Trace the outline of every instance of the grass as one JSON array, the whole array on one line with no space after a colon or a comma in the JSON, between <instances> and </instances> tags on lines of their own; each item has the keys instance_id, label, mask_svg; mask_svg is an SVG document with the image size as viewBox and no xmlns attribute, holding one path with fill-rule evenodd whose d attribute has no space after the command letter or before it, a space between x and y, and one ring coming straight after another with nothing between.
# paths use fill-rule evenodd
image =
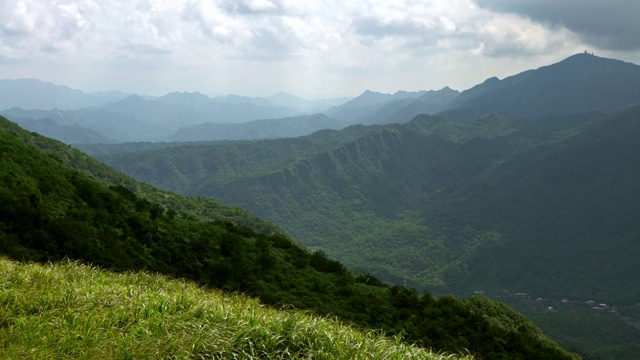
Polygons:
<instances>
[{"instance_id":1,"label":"grass","mask_svg":"<svg viewBox=\"0 0 640 360\"><path fill-rule=\"evenodd\" d=\"M200 287L195 284L146 273L114 273L71 262L45 265L22 263L0 258L0 358L41 359L327 359L471 359L471 357L439 354L370 332L365 332L343 325L339 321L293 310L276 310L263 306L256 300L244 296L228 294Z\"/></svg>"}]
</instances>

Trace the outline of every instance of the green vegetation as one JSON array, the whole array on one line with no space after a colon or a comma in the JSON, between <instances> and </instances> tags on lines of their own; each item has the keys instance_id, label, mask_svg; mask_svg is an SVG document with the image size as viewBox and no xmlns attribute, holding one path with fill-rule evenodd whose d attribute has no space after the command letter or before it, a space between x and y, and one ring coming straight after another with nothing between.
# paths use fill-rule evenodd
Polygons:
<instances>
[{"instance_id":1,"label":"green vegetation","mask_svg":"<svg viewBox=\"0 0 640 360\"><path fill-rule=\"evenodd\" d=\"M470 356L441 355L369 332L360 331L331 319L321 318L304 312L289 310L277 311L261 305L258 301L242 296L230 296L214 290L206 290L193 284L146 273L115 274L74 263L66 263L42 265L18 263L0 258L0 357L8 359L158 359L162 358L183 359L228 359L232 358L287 359L311 358L320 359L470 359Z\"/></svg>"},{"instance_id":2,"label":"green vegetation","mask_svg":"<svg viewBox=\"0 0 640 360\"><path fill-rule=\"evenodd\" d=\"M480 297L461 300L448 296L438 298L399 286L391 287L368 275L353 275L341 263L330 259L321 251L310 252L281 233L261 231L227 221L205 221L177 208L165 207L137 195L126 186L109 184L111 180L96 181L87 174L109 174L108 168L89 161L94 168L80 172L63 164L78 163L83 154L69 150L56 154L54 150L62 146L56 142L21 130L4 119L0 120L0 252L18 260L45 262L68 258L114 270L145 270L193 280L204 286L242 292L260 299L263 304L309 309L320 315L337 316L343 321L365 329L372 329L424 347L455 353L467 351L484 359L500 359L506 356L543 359L570 359L572 355L563 350L523 317L505 306ZM49 149L48 154L39 149Z\"/></svg>"},{"instance_id":3,"label":"green vegetation","mask_svg":"<svg viewBox=\"0 0 640 360\"><path fill-rule=\"evenodd\" d=\"M523 292L546 298L592 300L626 307L640 301L640 275L637 259L640 255L640 223L636 220L640 214L640 160L635 154L640 153L640 106L610 116L595 112L525 121L504 115L490 114L465 127L441 117L419 116L409 123L370 128L351 140L314 147L313 151L295 153L266 165L250 152L285 154L290 141L235 143L196 146L192 151L177 148L160 152L120 154L102 159L141 180L172 190L215 198L247 209L277 225L311 248L321 249L353 270L369 273L385 281L407 285L440 294L451 292L465 296L473 292L507 289L513 293ZM233 160L224 170L206 166L224 149ZM187 178L151 165L160 161L164 164L184 165ZM594 349L600 345L584 340L581 345ZM573 339L562 337L573 346ZM628 344L631 353L636 345Z\"/></svg>"}]
</instances>

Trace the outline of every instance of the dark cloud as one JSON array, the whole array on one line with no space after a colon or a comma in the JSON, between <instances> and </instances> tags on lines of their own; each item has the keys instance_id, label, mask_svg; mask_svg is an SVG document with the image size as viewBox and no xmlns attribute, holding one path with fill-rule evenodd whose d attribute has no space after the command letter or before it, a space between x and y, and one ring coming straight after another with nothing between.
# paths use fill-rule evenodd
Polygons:
<instances>
[{"instance_id":1,"label":"dark cloud","mask_svg":"<svg viewBox=\"0 0 640 360\"><path fill-rule=\"evenodd\" d=\"M640 21L638 17L640 13L640 1L634 0L539 0L532 1L514 0L474 0L481 7L493 11L514 13L530 18L535 21L565 27L578 35L587 43L602 49L615 50L640 50Z\"/></svg>"},{"instance_id":2,"label":"dark cloud","mask_svg":"<svg viewBox=\"0 0 640 360\"><path fill-rule=\"evenodd\" d=\"M398 39L398 46L402 46L416 49L434 46L439 39L458 37L458 34L444 34L442 30L438 28L428 28L423 24L418 23L414 21L405 21L383 22L375 18L361 18L353 21L351 25L355 33L365 38L364 44L371 45L375 43L374 39L379 39L393 37Z\"/></svg>"}]
</instances>

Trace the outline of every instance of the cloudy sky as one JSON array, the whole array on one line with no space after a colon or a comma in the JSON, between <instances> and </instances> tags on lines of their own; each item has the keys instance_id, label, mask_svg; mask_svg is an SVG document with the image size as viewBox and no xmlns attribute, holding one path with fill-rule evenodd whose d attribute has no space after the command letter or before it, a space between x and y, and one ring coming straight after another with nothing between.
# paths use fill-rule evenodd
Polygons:
<instances>
[{"instance_id":1,"label":"cloudy sky","mask_svg":"<svg viewBox=\"0 0 640 360\"><path fill-rule=\"evenodd\" d=\"M391 0L385 1L363 0L87 0L0 0L0 79L35 78L87 91L120 90L158 96L173 91L198 91L210 95L231 93L255 96L262 96L284 91L308 97L355 96L367 89L384 92L438 89L447 86L462 91L492 76L503 77L556 62L584 50L603 56L640 64L640 0Z\"/></svg>"}]
</instances>

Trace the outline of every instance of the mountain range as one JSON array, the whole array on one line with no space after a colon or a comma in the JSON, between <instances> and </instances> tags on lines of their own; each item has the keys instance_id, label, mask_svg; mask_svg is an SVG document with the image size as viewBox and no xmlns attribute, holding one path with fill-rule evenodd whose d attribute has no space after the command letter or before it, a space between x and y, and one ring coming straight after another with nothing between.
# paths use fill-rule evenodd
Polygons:
<instances>
[{"instance_id":1,"label":"mountain range","mask_svg":"<svg viewBox=\"0 0 640 360\"><path fill-rule=\"evenodd\" d=\"M468 124L484 114L498 112L525 118L535 118L548 115L598 111L610 114L640 103L640 67L634 64L584 53L575 55L557 63L526 71L501 80L494 77L461 92L446 87L438 90L408 92L403 90L390 95L368 90L353 99L310 100L283 93L257 98L234 95L210 97L200 93L175 92L159 97L147 97L117 92L87 94L70 88L31 80L1 80L0 93L4 94L0 107L2 114L30 129L69 143L115 143L145 141L195 141L273 138L306 135L323 128L338 129L341 125L405 123L420 114L440 114L455 121ZM288 131L284 123L292 125L295 131ZM320 113L338 121L328 121ZM221 126L230 122L242 125ZM38 100L29 100L35 93ZM309 119L324 119L310 123Z\"/></svg>"},{"instance_id":2,"label":"mountain range","mask_svg":"<svg viewBox=\"0 0 640 360\"><path fill-rule=\"evenodd\" d=\"M349 101L305 101L282 94L267 98L229 96L212 98L198 93L172 93L156 99L127 94L97 106L68 110L7 109L2 113L32 131L55 135L94 155L135 178L167 190L213 198L247 209L290 233L302 244L338 260L354 271L367 273L391 284L404 284L438 294L450 292L460 295L484 293L517 305L517 300L531 299L523 309L553 309L574 304L561 314L574 314L560 323L552 312L539 320L567 344L607 354L632 354L639 345L635 341L614 345L615 333L634 334L633 326L640 318L636 305L640 294L637 263L639 228L635 220L640 213L640 189L634 181L640 174L637 160L640 111L640 66L584 53L575 55L557 63L526 71L503 79L491 78L461 93L451 89L385 94L368 91ZM610 328L595 320L593 325L610 329L595 341L569 339L578 321L599 315L606 311ZM303 114L306 110L324 107L320 113ZM182 142L137 142L141 140L169 140Z\"/></svg>"},{"instance_id":3,"label":"mountain range","mask_svg":"<svg viewBox=\"0 0 640 360\"><path fill-rule=\"evenodd\" d=\"M625 318L638 320L637 304L640 293L637 264L639 227L635 220L640 213L640 189L634 179L640 176L637 158L640 121L638 65L579 53L561 62L499 80L491 79L451 98L447 110L431 115L418 115L390 124L349 126L341 130L325 130L296 139L180 145L139 153L132 144L125 153L103 146L100 150L103 160L134 177L157 186L190 195L213 197L249 210L279 225L310 248L321 249L356 271L366 272L392 283L409 285L435 292L512 294L525 294L536 299L560 299L572 304L609 304L605 307L585 307L583 313L593 317L600 309L613 316L621 327L630 327ZM408 95L401 100L369 91L352 103L353 115L409 99L404 114L426 93ZM605 349L611 342L577 341L583 346ZM570 335L568 319L564 325L555 322L555 331ZM349 114L349 106L334 108L335 114ZM633 353L638 344L629 343L625 354Z\"/></svg>"},{"instance_id":4,"label":"mountain range","mask_svg":"<svg viewBox=\"0 0 640 360\"><path fill-rule=\"evenodd\" d=\"M599 112L524 120L502 115L488 115L465 127L441 116L419 116L408 123L369 127L363 126L337 131L328 130L301 138L269 140L264 142L204 144L98 157L127 174L165 189L217 199L241 207L277 224L312 249L320 249L357 271L369 273L389 283L406 284L434 292L466 295L476 292L518 294L544 299L564 299L583 304L589 301L611 304L617 313L635 318L637 300L640 296L638 262L640 228L636 219L640 212L639 163L634 154L639 154L640 106L610 116ZM319 134L333 142L324 142L316 138ZM627 326L619 316L620 327Z\"/></svg>"},{"instance_id":5,"label":"mountain range","mask_svg":"<svg viewBox=\"0 0 640 360\"><path fill-rule=\"evenodd\" d=\"M317 114L307 115L309 111L324 106L334 105L343 100L309 100L282 93L269 98L255 98L233 95L210 97L200 93L175 92L156 98L116 92L109 93L87 94L80 91L35 80L4 80L0 85L0 90L6 93L0 108L5 108L1 113L26 128L71 144L136 142L141 141L174 141L178 139L185 141L273 138L305 135L320 129L345 127L341 122ZM40 94L47 102L29 101L29 94Z\"/></svg>"},{"instance_id":6,"label":"mountain range","mask_svg":"<svg viewBox=\"0 0 640 360\"><path fill-rule=\"evenodd\" d=\"M279 225L309 246L319 247L352 267L397 283L405 281L418 287L473 290L479 288L520 288L555 296L598 297L608 301L633 302L640 294L629 282L633 256L640 255L630 239L639 231L630 217L638 212L632 201L640 192L633 182L638 166L631 155L640 150L632 139L640 134L636 119L640 117L640 107L611 116L600 113L555 117L528 121L502 115L488 115L466 128L442 117L419 116L407 124L367 128L342 136L340 142L323 143L312 135L299 139L282 139L265 143L241 143L202 145L99 157L118 169L150 184L187 194L213 197L249 210ZM605 258L625 259L585 278L580 269L597 267ZM598 237L607 237L607 250L598 248ZM588 231L579 228L586 222L599 225ZM565 262L581 254L580 261ZM297 144L302 144L298 151L290 151ZM359 251L367 243L368 252ZM506 260L494 262L495 256Z\"/></svg>"}]
</instances>

